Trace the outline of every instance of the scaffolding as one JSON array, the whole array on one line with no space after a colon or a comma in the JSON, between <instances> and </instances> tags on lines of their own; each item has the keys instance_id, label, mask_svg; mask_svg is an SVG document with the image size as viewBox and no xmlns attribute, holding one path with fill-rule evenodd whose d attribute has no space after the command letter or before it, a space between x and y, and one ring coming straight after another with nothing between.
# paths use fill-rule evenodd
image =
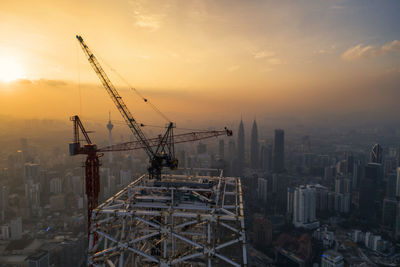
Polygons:
<instances>
[{"instance_id":1,"label":"scaffolding","mask_svg":"<svg viewBox=\"0 0 400 267\"><path fill-rule=\"evenodd\" d=\"M217 176L205 175L189 175L163 174L160 180L150 179L147 174L138 178L125 188L92 211L88 254L88 265L97 266L225 266L247 266L246 245L246 239L244 223L244 214L241 182L239 178L223 176L223 172L218 170Z\"/></svg>"}]
</instances>

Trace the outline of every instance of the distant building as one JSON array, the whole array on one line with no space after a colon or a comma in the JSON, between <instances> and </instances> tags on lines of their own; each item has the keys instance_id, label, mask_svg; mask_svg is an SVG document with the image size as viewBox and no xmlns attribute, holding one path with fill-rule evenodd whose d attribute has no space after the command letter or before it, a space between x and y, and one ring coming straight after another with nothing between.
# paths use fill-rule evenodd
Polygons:
<instances>
[{"instance_id":1,"label":"distant building","mask_svg":"<svg viewBox=\"0 0 400 267\"><path fill-rule=\"evenodd\" d=\"M284 130L280 129L276 129L275 132L274 144L273 151L273 171L277 173L283 172L285 170L284 159Z\"/></svg>"},{"instance_id":2,"label":"distant building","mask_svg":"<svg viewBox=\"0 0 400 267\"><path fill-rule=\"evenodd\" d=\"M260 156L261 156L260 162L261 164L260 166L263 171L270 172L272 171L272 149L271 145L269 145L265 144L261 146Z\"/></svg>"},{"instance_id":3,"label":"distant building","mask_svg":"<svg viewBox=\"0 0 400 267\"><path fill-rule=\"evenodd\" d=\"M219 141L219 155L220 159L224 160L225 158L225 149L224 140L222 139L220 140Z\"/></svg>"},{"instance_id":4,"label":"distant building","mask_svg":"<svg viewBox=\"0 0 400 267\"><path fill-rule=\"evenodd\" d=\"M325 252L324 252L321 257L321 267L343 267L344 265L344 261L343 256L339 253L333 250L329 250Z\"/></svg>"},{"instance_id":5,"label":"distant building","mask_svg":"<svg viewBox=\"0 0 400 267\"><path fill-rule=\"evenodd\" d=\"M293 224L297 227L301 227L313 229L318 227L319 223L316 219L316 188L312 185L302 186L296 187L294 191L293 204Z\"/></svg>"},{"instance_id":6,"label":"distant building","mask_svg":"<svg viewBox=\"0 0 400 267\"><path fill-rule=\"evenodd\" d=\"M242 176L245 159L245 137L243 121L241 120L239 125L238 134L238 143L237 147L238 161L239 166L238 167L239 169L238 174Z\"/></svg>"},{"instance_id":7,"label":"distant building","mask_svg":"<svg viewBox=\"0 0 400 267\"><path fill-rule=\"evenodd\" d=\"M11 240L18 240L22 239L22 221L21 217L17 217L19 218L12 219L10 224L11 236Z\"/></svg>"},{"instance_id":8,"label":"distant building","mask_svg":"<svg viewBox=\"0 0 400 267\"><path fill-rule=\"evenodd\" d=\"M31 163L25 163L24 166L24 176L23 174L24 182L25 182L30 179L35 180L33 181L38 182L40 177L40 166L39 164Z\"/></svg>"},{"instance_id":9,"label":"distant building","mask_svg":"<svg viewBox=\"0 0 400 267\"><path fill-rule=\"evenodd\" d=\"M255 214L254 217L253 224L254 240L254 244L259 247L263 248L266 246L270 246L272 243L272 225L270 221L260 214Z\"/></svg>"},{"instance_id":10,"label":"distant building","mask_svg":"<svg viewBox=\"0 0 400 267\"><path fill-rule=\"evenodd\" d=\"M370 155L370 163L377 163L382 164L383 162L383 150L380 144L375 144L372 149Z\"/></svg>"},{"instance_id":11,"label":"distant building","mask_svg":"<svg viewBox=\"0 0 400 267\"><path fill-rule=\"evenodd\" d=\"M268 180L263 178L258 178L258 186L257 191L258 195L258 199L263 201L265 202L267 201L268 187Z\"/></svg>"},{"instance_id":12,"label":"distant building","mask_svg":"<svg viewBox=\"0 0 400 267\"><path fill-rule=\"evenodd\" d=\"M50 192L56 194L58 194L62 192L62 183L60 178L54 178L50 180Z\"/></svg>"},{"instance_id":13,"label":"distant building","mask_svg":"<svg viewBox=\"0 0 400 267\"><path fill-rule=\"evenodd\" d=\"M201 142L199 142L197 146L197 154L206 154L207 152L207 145Z\"/></svg>"},{"instance_id":14,"label":"distant building","mask_svg":"<svg viewBox=\"0 0 400 267\"><path fill-rule=\"evenodd\" d=\"M258 130L256 120L254 120L251 133L251 139L250 154L250 158L251 168L254 169L258 169L259 167L259 149L258 134Z\"/></svg>"},{"instance_id":15,"label":"distant building","mask_svg":"<svg viewBox=\"0 0 400 267\"><path fill-rule=\"evenodd\" d=\"M1 228L1 239L5 240L9 240L10 238L10 229L9 225L5 224L7 225L2 225Z\"/></svg>"},{"instance_id":16,"label":"distant building","mask_svg":"<svg viewBox=\"0 0 400 267\"><path fill-rule=\"evenodd\" d=\"M397 201L394 199L385 198L383 201L382 220L382 224L387 227L391 229L394 229L396 222L396 217Z\"/></svg>"},{"instance_id":17,"label":"distant building","mask_svg":"<svg viewBox=\"0 0 400 267\"><path fill-rule=\"evenodd\" d=\"M50 261L49 252L41 250L40 250L35 253L29 256L26 260L28 263L28 267L50 267Z\"/></svg>"},{"instance_id":18,"label":"distant building","mask_svg":"<svg viewBox=\"0 0 400 267\"><path fill-rule=\"evenodd\" d=\"M9 192L7 187L5 186L0 186L0 221L4 222L7 219L5 218L7 207L8 209Z\"/></svg>"}]
</instances>

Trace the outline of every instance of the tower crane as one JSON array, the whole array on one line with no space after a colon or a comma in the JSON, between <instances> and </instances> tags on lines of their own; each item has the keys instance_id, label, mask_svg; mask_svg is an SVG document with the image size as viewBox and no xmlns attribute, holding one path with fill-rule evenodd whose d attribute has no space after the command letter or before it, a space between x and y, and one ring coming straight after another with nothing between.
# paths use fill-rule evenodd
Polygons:
<instances>
[{"instance_id":1,"label":"tower crane","mask_svg":"<svg viewBox=\"0 0 400 267\"><path fill-rule=\"evenodd\" d=\"M155 138L148 139L140 127L141 125L136 121L124 102L122 98L112 83L96 58L84 41L82 37L77 34L77 38L90 64L125 121L125 122L135 137L137 141L123 143L102 148L98 148L92 143L86 130L78 116L70 117L74 125L74 139L70 146L70 155L86 154L87 158L85 164L85 170L86 192L88 200L88 226L90 230L92 212L94 208L98 206L98 196L100 189L100 183L99 170L100 162L99 157L103 156L101 152L124 151L139 149L144 149L149 159L149 179L161 180L161 169L167 167L173 170L178 168L178 161L175 156L174 144L195 141L225 135L232 136L232 131L226 128L219 131L201 131L175 135L172 133L175 126L173 122L169 122L165 133ZM79 137L79 131L84 135L86 144L82 146ZM143 100L147 103L147 98Z\"/></svg>"},{"instance_id":2,"label":"tower crane","mask_svg":"<svg viewBox=\"0 0 400 267\"><path fill-rule=\"evenodd\" d=\"M70 155L72 156L82 154L87 155L85 163L85 178L86 192L88 203L88 230L90 229L92 212L98 205L98 198L100 190L100 174L99 176L100 158L104 152L127 151L139 149L144 149L144 144L140 141L127 142L113 145L102 148L98 148L96 144L92 143L89 134L90 132L85 129L78 115L76 115L70 118L73 123L73 141L69 146ZM224 130L192 132L173 136L173 139L169 139L169 143L164 145L172 145L175 143L180 143L196 141L224 135L232 136L232 131L226 128ZM155 138L147 139L147 143L151 148L160 146L160 142L165 142L164 138L159 136ZM84 140L80 139L80 132L84 135ZM83 140L86 144L80 144Z\"/></svg>"}]
</instances>

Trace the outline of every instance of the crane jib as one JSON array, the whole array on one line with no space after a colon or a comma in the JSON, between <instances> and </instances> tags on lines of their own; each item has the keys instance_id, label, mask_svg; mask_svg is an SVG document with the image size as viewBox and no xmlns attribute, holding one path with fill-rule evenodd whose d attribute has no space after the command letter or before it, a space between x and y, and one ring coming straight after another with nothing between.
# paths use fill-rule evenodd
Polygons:
<instances>
[{"instance_id":1,"label":"crane jib","mask_svg":"<svg viewBox=\"0 0 400 267\"><path fill-rule=\"evenodd\" d=\"M114 87L106 74L102 68L94 55L90 50L83 40L82 36L77 36L77 40L78 39L94 70L99 77L106 90L109 94L116 105L121 114L138 141L142 142L144 146L146 152L150 157L154 157L155 153L147 141L147 139L144 134L140 129L136 122L132 115L129 111L118 92Z\"/></svg>"}]
</instances>

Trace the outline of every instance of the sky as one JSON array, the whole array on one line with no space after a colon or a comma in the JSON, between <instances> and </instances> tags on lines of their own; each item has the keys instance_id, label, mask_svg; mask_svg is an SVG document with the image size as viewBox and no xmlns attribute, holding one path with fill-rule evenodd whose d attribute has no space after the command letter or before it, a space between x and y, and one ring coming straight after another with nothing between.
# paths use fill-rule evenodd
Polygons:
<instances>
[{"instance_id":1,"label":"sky","mask_svg":"<svg viewBox=\"0 0 400 267\"><path fill-rule=\"evenodd\" d=\"M122 120L86 59L75 37L79 33L97 57L124 98L132 112L140 120L159 123L159 119L146 104L142 103L116 73L147 97L172 120L184 123L194 123L198 120L219 122L238 120L241 116L250 119L282 116L303 118L355 115L366 118L398 120L400 86L400 0L264 0L241 1L229 0L121 1L91 0L85 1L65 0L17 1L1 0L0 9L0 115L28 118L47 118L68 119L70 115L79 114L89 119L106 121L110 110L113 117Z\"/></svg>"}]
</instances>

